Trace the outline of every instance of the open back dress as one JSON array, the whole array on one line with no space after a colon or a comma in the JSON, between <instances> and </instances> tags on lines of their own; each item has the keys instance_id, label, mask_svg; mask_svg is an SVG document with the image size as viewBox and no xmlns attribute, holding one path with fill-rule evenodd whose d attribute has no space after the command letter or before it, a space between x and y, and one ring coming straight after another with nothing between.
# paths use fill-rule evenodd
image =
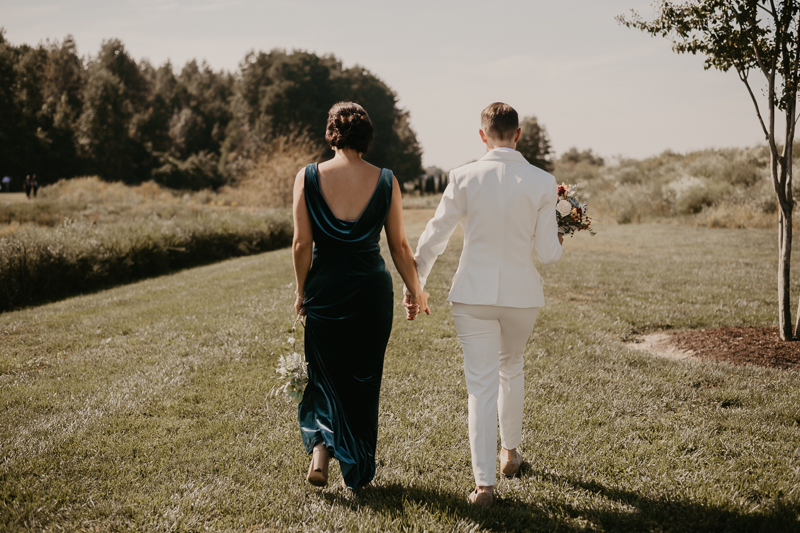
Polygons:
<instances>
[{"instance_id":1,"label":"open back dress","mask_svg":"<svg viewBox=\"0 0 800 533\"><path fill-rule=\"evenodd\" d=\"M312 225L314 248L312 264L304 285L306 321L304 342L309 380L299 407L299 420L305 449L310 454L316 444L322 442L339 462L346 486L356 489L370 482L375 474L375 452L377 441L379 397L385 351L391 331L393 314L393 296L392 279L380 254L380 234L387 217L392 197L393 172L382 168L375 190L360 217L352 222L335 218L322 193L317 164L310 164L305 169L305 200Z\"/></svg>"}]
</instances>

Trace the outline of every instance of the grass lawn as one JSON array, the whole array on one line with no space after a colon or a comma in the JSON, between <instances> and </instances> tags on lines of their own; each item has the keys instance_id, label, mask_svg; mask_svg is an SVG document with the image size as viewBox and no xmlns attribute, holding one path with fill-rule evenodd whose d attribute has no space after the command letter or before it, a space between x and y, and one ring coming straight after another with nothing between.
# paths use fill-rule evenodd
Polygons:
<instances>
[{"instance_id":1,"label":"grass lawn","mask_svg":"<svg viewBox=\"0 0 800 533\"><path fill-rule=\"evenodd\" d=\"M776 238L773 230L718 230L666 225L598 226L599 236L582 235L567 241L563 261L541 268L548 298L526 353L526 406L522 449L528 462L520 479L500 481L495 507L486 510L469 507L465 498L473 484L467 435L467 404L459 342L445 298L462 244L455 239L435 267L429 283L435 315L407 324L397 296L394 330L387 354L382 392L377 477L373 485L355 494L341 490L335 461L329 487L321 490L304 483L308 461L301 444L294 403L270 396L277 356L290 350L286 341L292 324L293 280L289 249L231 260L39 307L0 314L0 530L141 531L530 531L800 531L800 373L717 363L658 359L626 347L623 342L647 331L735 325L772 325L776 316ZM419 209L406 212L413 246L431 210ZM398 296L400 277L393 271Z\"/></svg>"}]
</instances>

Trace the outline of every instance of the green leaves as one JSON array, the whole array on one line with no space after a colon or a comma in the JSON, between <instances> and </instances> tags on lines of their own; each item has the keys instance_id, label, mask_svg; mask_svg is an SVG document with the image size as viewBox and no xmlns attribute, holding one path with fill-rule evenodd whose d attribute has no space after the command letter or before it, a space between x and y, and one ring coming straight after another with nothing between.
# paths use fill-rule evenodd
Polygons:
<instances>
[{"instance_id":1,"label":"green leaves","mask_svg":"<svg viewBox=\"0 0 800 533\"><path fill-rule=\"evenodd\" d=\"M679 5L665 2L660 5L661 15L651 22L645 21L634 11L630 20L620 16L617 20L628 27L636 28L651 34L668 38L673 41L673 50L679 53L706 54L706 68L715 68L726 71L735 66L746 70L755 65L755 59L750 49L754 41L751 37L749 19L754 15L748 5L753 2L731 2L712 0ZM760 28L756 26L756 35Z\"/></svg>"},{"instance_id":2,"label":"green leaves","mask_svg":"<svg viewBox=\"0 0 800 533\"><path fill-rule=\"evenodd\" d=\"M659 14L653 21L646 21L634 10L629 17L621 15L616 20L627 27L639 29L654 36L661 36L672 40L674 52L706 55L705 69L713 68L723 71L734 69L746 79L751 70L758 69L768 78L777 74L784 82L776 94L775 102L779 109L786 109L788 102L796 99L797 90L798 16L800 12L800 2L793 0L776 3L766 0L694 0L686 3L662 2L657 7Z\"/></svg>"},{"instance_id":3,"label":"green leaves","mask_svg":"<svg viewBox=\"0 0 800 533\"><path fill-rule=\"evenodd\" d=\"M523 119L520 125L522 132L516 148L530 163L544 170L549 171L553 169L552 154L552 150L549 136L544 126L539 124L536 116L530 116Z\"/></svg>"},{"instance_id":4,"label":"green leaves","mask_svg":"<svg viewBox=\"0 0 800 533\"><path fill-rule=\"evenodd\" d=\"M288 53L282 50L273 50L269 52L250 53L241 66L241 80L238 84L233 106L237 115L236 119L241 126L229 139L240 137L243 148L268 142L276 136L306 133L322 147L328 146L324 136L328 110L338 101L354 101L363 106L368 112L375 128L375 140L365 159L380 167L391 168L400 179L414 179L421 173L421 151L414 132L410 126L408 112L397 108L397 95L384 82L363 67L344 68L339 60L333 56L318 56L312 53L300 51Z\"/></svg>"},{"instance_id":5,"label":"green leaves","mask_svg":"<svg viewBox=\"0 0 800 533\"><path fill-rule=\"evenodd\" d=\"M189 61L177 74L169 62L156 69L145 60L136 63L119 39L104 41L97 56L84 62L71 38L34 47L9 45L0 32L0 114L5 120L0 136L0 176L9 175L19 184L27 174L37 174L42 184L65 178L96 173L104 179L136 183L155 178L179 188L216 187L239 176L242 163L276 138L305 133L325 149L324 133L328 109L339 100L357 101L368 110L376 128L376 140L367 158L371 163L394 170L401 178L416 178L421 172L421 151L406 111L397 108L397 96L385 83L363 67L344 68L338 58L299 51L276 50L247 54L237 73L214 71L205 62Z\"/></svg>"}]
</instances>

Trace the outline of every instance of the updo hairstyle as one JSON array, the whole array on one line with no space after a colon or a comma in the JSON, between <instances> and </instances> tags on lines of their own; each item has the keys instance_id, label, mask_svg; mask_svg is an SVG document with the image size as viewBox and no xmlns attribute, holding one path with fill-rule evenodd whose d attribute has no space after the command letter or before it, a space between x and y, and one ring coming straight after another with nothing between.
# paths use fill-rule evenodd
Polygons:
<instances>
[{"instance_id":1,"label":"updo hairstyle","mask_svg":"<svg viewBox=\"0 0 800 533\"><path fill-rule=\"evenodd\" d=\"M361 153L366 153L374 137L374 128L369 116L361 105L351 102L338 102L329 110L326 131L326 138L332 148L349 148Z\"/></svg>"}]
</instances>

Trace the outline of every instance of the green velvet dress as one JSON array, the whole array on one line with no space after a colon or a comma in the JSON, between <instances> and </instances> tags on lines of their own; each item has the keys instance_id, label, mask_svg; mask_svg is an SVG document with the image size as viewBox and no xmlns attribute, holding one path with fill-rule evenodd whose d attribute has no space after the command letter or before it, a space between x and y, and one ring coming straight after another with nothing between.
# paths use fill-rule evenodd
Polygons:
<instances>
[{"instance_id":1,"label":"green velvet dress","mask_svg":"<svg viewBox=\"0 0 800 533\"><path fill-rule=\"evenodd\" d=\"M380 254L379 239L391 204L393 175L390 170L383 169L372 196L360 217L354 221L343 221L336 218L322 195L317 164L311 164L305 169L305 199L312 224L314 244L313 262L304 286L306 319L305 350L309 380L299 407L299 418L304 447L309 454L317 443L323 443L340 463L345 482L349 488L358 488L370 482L375 474L375 451L377 442L379 397L385 351L391 331L393 314L393 290L391 277Z\"/></svg>"}]
</instances>

